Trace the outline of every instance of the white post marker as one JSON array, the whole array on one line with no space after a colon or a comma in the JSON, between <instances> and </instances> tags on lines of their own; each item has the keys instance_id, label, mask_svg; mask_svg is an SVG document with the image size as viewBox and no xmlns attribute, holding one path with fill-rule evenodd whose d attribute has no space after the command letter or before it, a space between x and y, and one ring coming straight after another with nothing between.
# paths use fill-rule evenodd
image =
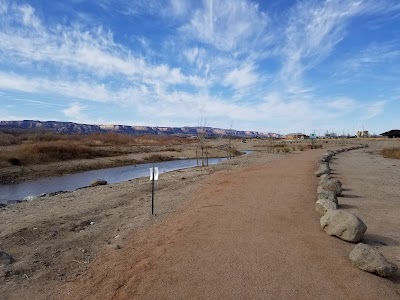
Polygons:
<instances>
[{"instance_id":1,"label":"white post marker","mask_svg":"<svg viewBox=\"0 0 400 300\"><path fill-rule=\"evenodd\" d=\"M154 214L154 200L155 184L155 180L159 180L158 179L159 174L158 167L154 167L154 164L152 169L151 167L150 170L150 179L152 182L152 191L151 206L151 210L153 216Z\"/></svg>"},{"instance_id":2,"label":"white post marker","mask_svg":"<svg viewBox=\"0 0 400 300\"><path fill-rule=\"evenodd\" d=\"M154 171L153 173L153 168L150 168L150 180L153 180L153 174L154 176L154 180L158 180L159 172L158 167L154 167Z\"/></svg>"}]
</instances>

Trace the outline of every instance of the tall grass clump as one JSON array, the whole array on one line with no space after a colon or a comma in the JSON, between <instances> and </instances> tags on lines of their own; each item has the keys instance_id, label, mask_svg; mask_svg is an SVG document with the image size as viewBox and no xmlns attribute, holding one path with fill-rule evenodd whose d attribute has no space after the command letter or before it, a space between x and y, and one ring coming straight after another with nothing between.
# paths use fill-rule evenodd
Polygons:
<instances>
[{"instance_id":1,"label":"tall grass clump","mask_svg":"<svg viewBox=\"0 0 400 300\"><path fill-rule=\"evenodd\" d=\"M14 135L6 133L0 132L0 146L7 146L12 145L17 143L17 139Z\"/></svg>"},{"instance_id":2,"label":"tall grass clump","mask_svg":"<svg viewBox=\"0 0 400 300\"><path fill-rule=\"evenodd\" d=\"M386 158L400 159L400 147L394 147L390 148L385 148L382 150L381 151L381 155Z\"/></svg>"},{"instance_id":3,"label":"tall grass clump","mask_svg":"<svg viewBox=\"0 0 400 300\"><path fill-rule=\"evenodd\" d=\"M78 142L62 141L52 141L50 142L45 142L30 144L23 145L13 156L21 161L25 165L36 163L59 161L74 159L101 157L109 156L111 153L101 150L77 143Z\"/></svg>"}]
</instances>

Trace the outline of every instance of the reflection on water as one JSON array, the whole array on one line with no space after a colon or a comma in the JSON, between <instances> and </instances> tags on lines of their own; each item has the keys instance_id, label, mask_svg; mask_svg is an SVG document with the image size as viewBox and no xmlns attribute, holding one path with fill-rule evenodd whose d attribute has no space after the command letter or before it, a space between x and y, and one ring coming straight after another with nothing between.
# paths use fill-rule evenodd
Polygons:
<instances>
[{"instance_id":1,"label":"reflection on water","mask_svg":"<svg viewBox=\"0 0 400 300\"><path fill-rule=\"evenodd\" d=\"M91 181L101 178L105 180L109 183L115 183L145 176L149 176L149 168L153 166L152 162L147 164L144 164L111 168L89 171L57 177L52 177L36 180L22 182L14 184L0 185L0 203L5 203L9 200L20 200L29 195L39 195L44 193L60 191L71 191L81 187L90 185ZM155 164L159 169L160 174L171 171L193 167L197 165L196 159L192 159L188 160L177 160L157 163ZM216 164L226 159L224 158L209 158L209 164Z\"/></svg>"}]
</instances>

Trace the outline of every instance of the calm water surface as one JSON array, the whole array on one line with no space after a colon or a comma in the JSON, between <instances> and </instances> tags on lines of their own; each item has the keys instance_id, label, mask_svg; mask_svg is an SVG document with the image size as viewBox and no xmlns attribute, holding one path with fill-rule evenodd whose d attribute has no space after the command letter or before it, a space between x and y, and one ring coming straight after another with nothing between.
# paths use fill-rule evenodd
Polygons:
<instances>
[{"instance_id":1,"label":"calm water surface","mask_svg":"<svg viewBox=\"0 0 400 300\"><path fill-rule=\"evenodd\" d=\"M63 191L71 191L82 187L89 186L92 181L96 179L103 179L110 183L115 183L145 176L149 176L150 173L149 168L153 167L153 162L147 164L143 164L95 170L56 177L52 177L12 184L0 185L0 203L5 203L9 200L21 200L25 197L30 196L35 196L50 192ZM154 165L159 168L159 174L171 171L193 167L197 165L196 159L178 160L156 163ZM209 158L209 165L219 163L227 158Z\"/></svg>"}]
</instances>

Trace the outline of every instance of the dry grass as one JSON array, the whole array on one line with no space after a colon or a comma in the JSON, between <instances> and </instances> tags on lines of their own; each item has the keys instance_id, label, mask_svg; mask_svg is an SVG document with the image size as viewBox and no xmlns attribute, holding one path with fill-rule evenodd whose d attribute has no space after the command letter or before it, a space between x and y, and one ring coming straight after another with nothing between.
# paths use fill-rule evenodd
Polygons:
<instances>
[{"instance_id":1,"label":"dry grass","mask_svg":"<svg viewBox=\"0 0 400 300\"><path fill-rule=\"evenodd\" d=\"M173 146L195 143L194 140L179 137L157 136L135 136L117 133L101 133L85 135L72 134L59 134L51 132L39 131L30 132L24 131L11 131L7 132L0 132L0 146L6 146L0 149L0 167L4 167L12 165L21 166L43 163L69 160L74 159L87 159L101 157L110 157L130 153L147 152L151 152L158 147L166 147L172 151ZM147 161L162 161L167 159L164 157L149 157Z\"/></svg>"},{"instance_id":2,"label":"dry grass","mask_svg":"<svg viewBox=\"0 0 400 300\"><path fill-rule=\"evenodd\" d=\"M166 146L188 144L193 143L196 141L182 137L168 136L163 136L143 135L135 136L119 133L95 133L86 135L82 134L68 134L56 133L48 131L10 130L0 131L0 146L17 145L27 143L31 143L55 141L78 141L87 145L122 145L161 146Z\"/></svg>"},{"instance_id":3,"label":"dry grass","mask_svg":"<svg viewBox=\"0 0 400 300\"><path fill-rule=\"evenodd\" d=\"M298 148L300 151L304 151L307 147L304 145L299 145Z\"/></svg>"},{"instance_id":4,"label":"dry grass","mask_svg":"<svg viewBox=\"0 0 400 300\"><path fill-rule=\"evenodd\" d=\"M386 158L400 159L400 147L394 147L390 148L384 148L382 151L381 149L381 154Z\"/></svg>"},{"instance_id":5,"label":"dry grass","mask_svg":"<svg viewBox=\"0 0 400 300\"><path fill-rule=\"evenodd\" d=\"M39 142L31 144L26 144L22 145L13 151L4 153L3 160L7 160L11 165L29 165L38 163L60 161L75 159L88 158L112 156L117 153L94 148L76 142L64 141L50 141L48 142Z\"/></svg>"}]
</instances>

